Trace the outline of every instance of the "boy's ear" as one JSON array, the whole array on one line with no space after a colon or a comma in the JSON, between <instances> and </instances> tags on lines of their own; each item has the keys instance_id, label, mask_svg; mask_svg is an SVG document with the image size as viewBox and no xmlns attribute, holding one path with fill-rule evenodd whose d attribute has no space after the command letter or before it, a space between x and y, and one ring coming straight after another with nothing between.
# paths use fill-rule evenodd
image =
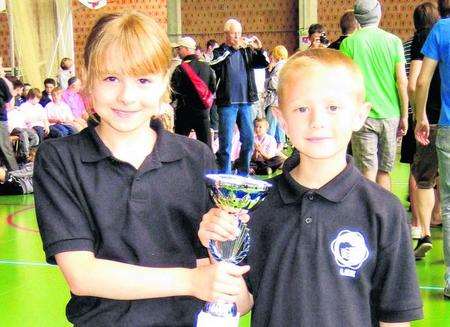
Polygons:
<instances>
[{"instance_id":1,"label":"boy's ear","mask_svg":"<svg viewBox=\"0 0 450 327\"><path fill-rule=\"evenodd\" d=\"M368 102L364 102L360 107L355 114L353 121L353 125L352 127L353 131L357 131L361 129L365 122L370 111L372 107L372 105Z\"/></svg>"}]
</instances>

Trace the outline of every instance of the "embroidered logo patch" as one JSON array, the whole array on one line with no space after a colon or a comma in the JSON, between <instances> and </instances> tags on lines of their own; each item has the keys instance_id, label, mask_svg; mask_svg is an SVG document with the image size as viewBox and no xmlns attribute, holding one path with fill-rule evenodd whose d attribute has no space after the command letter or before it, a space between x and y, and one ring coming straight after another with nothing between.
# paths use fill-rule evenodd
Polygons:
<instances>
[{"instance_id":1,"label":"embroidered logo patch","mask_svg":"<svg viewBox=\"0 0 450 327\"><path fill-rule=\"evenodd\" d=\"M369 252L364 237L361 233L347 230L342 230L338 235L331 243L330 247L336 262L339 267L339 271L342 276L345 276L355 278L358 270L369 256Z\"/></svg>"}]
</instances>

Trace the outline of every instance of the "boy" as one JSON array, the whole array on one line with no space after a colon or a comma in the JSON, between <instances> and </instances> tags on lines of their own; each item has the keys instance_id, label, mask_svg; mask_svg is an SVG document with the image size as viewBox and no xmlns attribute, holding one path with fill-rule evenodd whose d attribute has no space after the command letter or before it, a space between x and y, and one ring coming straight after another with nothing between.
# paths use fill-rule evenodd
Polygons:
<instances>
[{"instance_id":1,"label":"boy","mask_svg":"<svg viewBox=\"0 0 450 327\"><path fill-rule=\"evenodd\" d=\"M277 143L274 137L268 134L267 133L269 126L268 121L264 118L257 118L254 122L255 135L254 138L254 150L251 162L251 169L255 174L260 175L269 175L281 166L283 162L283 158L278 154L278 150Z\"/></svg>"},{"instance_id":2,"label":"boy","mask_svg":"<svg viewBox=\"0 0 450 327\"><path fill-rule=\"evenodd\" d=\"M404 209L394 196L363 177L354 166L350 157L346 157L346 148L352 133L363 125L370 106L364 102L364 87L362 74L353 62L335 50L319 49L298 53L290 58L280 73L278 117L294 146L298 151L285 162L282 174L273 179L271 192L253 214L250 226L252 241L248 261L251 268L247 281L254 302L252 326L389 326L409 326L408 321L422 318L422 304L420 300L408 227ZM198 233L203 245L210 239L230 238L234 231L230 216L216 208L204 216ZM242 297L237 301L241 313L251 308L252 300L243 286Z\"/></svg>"}]
</instances>

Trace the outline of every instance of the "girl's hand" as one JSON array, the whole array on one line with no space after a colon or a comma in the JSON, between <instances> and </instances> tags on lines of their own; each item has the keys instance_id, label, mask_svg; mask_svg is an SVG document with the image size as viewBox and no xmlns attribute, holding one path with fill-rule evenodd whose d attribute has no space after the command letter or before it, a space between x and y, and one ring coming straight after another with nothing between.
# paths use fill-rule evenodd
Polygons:
<instances>
[{"instance_id":1,"label":"girl's hand","mask_svg":"<svg viewBox=\"0 0 450 327\"><path fill-rule=\"evenodd\" d=\"M198 235L201 242L205 247L208 247L209 241L212 240L222 241L233 240L238 236L240 232L238 228L238 219L239 219L245 223L249 221L249 216L246 214L240 214L238 218L234 215L227 212L221 209L217 208L212 208L209 212L204 215L200 224Z\"/></svg>"}]
</instances>

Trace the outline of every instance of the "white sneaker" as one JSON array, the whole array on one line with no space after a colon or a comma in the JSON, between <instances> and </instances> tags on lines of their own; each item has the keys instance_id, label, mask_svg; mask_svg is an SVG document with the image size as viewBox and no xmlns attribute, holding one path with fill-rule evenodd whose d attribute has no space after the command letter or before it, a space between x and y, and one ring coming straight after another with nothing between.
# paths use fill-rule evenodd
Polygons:
<instances>
[{"instance_id":1,"label":"white sneaker","mask_svg":"<svg viewBox=\"0 0 450 327\"><path fill-rule=\"evenodd\" d=\"M449 299L450 299L450 274L445 274L445 280L444 297L445 297Z\"/></svg>"},{"instance_id":2,"label":"white sneaker","mask_svg":"<svg viewBox=\"0 0 450 327\"><path fill-rule=\"evenodd\" d=\"M422 238L422 232L421 227L417 226L412 226L411 229L411 233L412 239L418 239Z\"/></svg>"}]
</instances>

